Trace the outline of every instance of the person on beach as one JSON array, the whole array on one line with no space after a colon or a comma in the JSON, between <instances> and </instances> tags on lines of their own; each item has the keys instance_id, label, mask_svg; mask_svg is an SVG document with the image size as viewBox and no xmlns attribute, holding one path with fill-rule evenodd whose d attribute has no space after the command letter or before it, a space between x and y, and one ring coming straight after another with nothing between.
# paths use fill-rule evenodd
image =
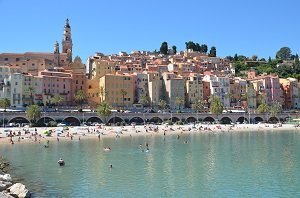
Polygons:
<instances>
[{"instance_id":1,"label":"person on beach","mask_svg":"<svg viewBox=\"0 0 300 198\"><path fill-rule=\"evenodd\" d=\"M177 139L181 138L179 137L181 136L177 135Z\"/></svg>"},{"instance_id":2,"label":"person on beach","mask_svg":"<svg viewBox=\"0 0 300 198\"><path fill-rule=\"evenodd\" d=\"M59 142L59 138L57 136L57 142Z\"/></svg>"},{"instance_id":3,"label":"person on beach","mask_svg":"<svg viewBox=\"0 0 300 198\"><path fill-rule=\"evenodd\" d=\"M100 140L100 132L98 135L98 140Z\"/></svg>"},{"instance_id":4,"label":"person on beach","mask_svg":"<svg viewBox=\"0 0 300 198\"><path fill-rule=\"evenodd\" d=\"M112 164L111 165L110 163L109 168L112 169Z\"/></svg>"}]
</instances>

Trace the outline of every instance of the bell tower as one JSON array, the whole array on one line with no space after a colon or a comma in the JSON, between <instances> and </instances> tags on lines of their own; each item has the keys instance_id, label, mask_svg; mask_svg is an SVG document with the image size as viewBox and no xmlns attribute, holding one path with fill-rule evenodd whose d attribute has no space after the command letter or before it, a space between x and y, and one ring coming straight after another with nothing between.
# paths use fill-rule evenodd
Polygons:
<instances>
[{"instance_id":1,"label":"bell tower","mask_svg":"<svg viewBox=\"0 0 300 198\"><path fill-rule=\"evenodd\" d=\"M62 53L69 53L71 52L72 54L72 44L73 46L72 41L71 32L71 28L69 24L69 20L67 17L66 22L64 28L63 38L62 43Z\"/></svg>"},{"instance_id":2,"label":"bell tower","mask_svg":"<svg viewBox=\"0 0 300 198\"><path fill-rule=\"evenodd\" d=\"M54 46L54 60L57 67L60 63L60 55L59 48L59 44L56 40L56 42Z\"/></svg>"}]
</instances>

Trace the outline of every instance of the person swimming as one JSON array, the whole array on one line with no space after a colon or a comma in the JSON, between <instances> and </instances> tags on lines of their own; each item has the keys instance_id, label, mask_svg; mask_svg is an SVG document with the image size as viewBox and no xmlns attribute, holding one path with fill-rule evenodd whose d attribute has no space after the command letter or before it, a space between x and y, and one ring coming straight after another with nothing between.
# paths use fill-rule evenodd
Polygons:
<instances>
[{"instance_id":1,"label":"person swimming","mask_svg":"<svg viewBox=\"0 0 300 198\"><path fill-rule=\"evenodd\" d=\"M111 148L110 147L106 147L105 146L104 151L111 151Z\"/></svg>"},{"instance_id":2,"label":"person swimming","mask_svg":"<svg viewBox=\"0 0 300 198\"><path fill-rule=\"evenodd\" d=\"M65 164L64 160L61 158L60 158L57 163L61 166L64 166Z\"/></svg>"}]
</instances>

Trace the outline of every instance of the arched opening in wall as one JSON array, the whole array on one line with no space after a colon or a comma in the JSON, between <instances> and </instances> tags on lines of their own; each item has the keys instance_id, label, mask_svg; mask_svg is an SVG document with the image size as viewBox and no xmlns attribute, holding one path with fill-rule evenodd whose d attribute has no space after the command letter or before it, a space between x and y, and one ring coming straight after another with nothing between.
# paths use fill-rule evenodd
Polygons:
<instances>
[{"instance_id":1,"label":"arched opening in wall","mask_svg":"<svg viewBox=\"0 0 300 198\"><path fill-rule=\"evenodd\" d=\"M63 122L67 124L69 126L80 126L80 120L74 117L68 117L64 119L63 118Z\"/></svg>"},{"instance_id":2,"label":"arched opening in wall","mask_svg":"<svg viewBox=\"0 0 300 198\"><path fill-rule=\"evenodd\" d=\"M205 117L203 120L203 122L207 123L211 123L215 122L215 119L211 117Z\"/></svg>"},{"instance_id":3,"label":"arched opening in wall","mask_svg":"<svg viewBox=\"0 0 300 198\"><path fill-rule=\"evenodd\" d=\"M107 123L113 124L111 123L116 124L120 124L124 122L125 121L121 118L116 116L117 117L113 117L109 119Z\"/></svg>"},{"instance_id":4,"label":"arched opening in wall","mask_svg":"<svg viewBox=\"0 0 300 198\"><path fill-rule=\"evenodd\" d=\"M274 124L279 122L279 119L276 117L270 117L268 121L269 123L273 123Z\"/></svg>"},{"instance_id":5,"label":"arched opening in wall","mask_svg":"<svg viewBox=\"0 0 300 198\"><path fill-rule=\"evenodd\" d=\"M239 117L236 121L236 122L241 123L247 123L248 121L248 119L244 117Z\"/></svg>"},{"instance_id":6,"label":"arched opening in wall","mask_svg":"<svg viewBox=\"0 0 300 198\"><path fill-rule=\"evenodd\" d=\"M40 118L37 123L39 126L47 126L48 123L52 121L56 121L55 120L49 117L42 117L44 118Z\"/></svg>"},{"instance_id":7,"label":"arched opening in wall","mask_svg":"<svg viewBox=\"0 0 300 198\"><path fill-rule=\"evenodd\" d=\"M255 117L254 120L256 124L260 122L263 122L263 118L259 117Z\"/></svg>"},{"instance_id":8,"label":"arched opening in wall","mask_svg":"<svg viewBox=\"0 0 300 198\"><path fill-rule=\"evenodd\" d=\"M161 119L158 117L154 117L150 119L149 122L152 123L162 123L163 122L162 119Z\"/></svg>"},{"instance_id":9,"label":"arched opening in wall","mask_svg":"<svg viewBox=\"0 0 300 198\"><path fill-rule=\"evenodd\" d=\"M29 120L23 117L16 117L12 119L7 123L25 124L31 123L29 121Z\"/></svg>"},{"instance_id":10,"label":"arched opening in wall","mask_svg":"<svg viewBox=\"0 0 300 198\"><path fill-rule=\"evenodd\" d=\"M282 121L282 122L286 122L287 123L292 121L292 118L290 117L285 117Z\"/></svg>"},{"instance_id":11,"label":"arched opening in wall","mask_svg":"<svg viewBox=\"0 0 300 198\"><path fill-rule=\"evenodd\" d=\"M188 117L186 120L187 123L193 123L197 122L197 119L194 117Z\"/></svg>"},{"instance_id":12,"label":"arched opening in wall","mask_svg":"<svg viewBox=\"0 0 300 198\"><path fill-rule=\"evenodd\" d=\"M180 121L180 119L176 117L172 117L172 122L174 123Z\"/></svg>"},{"instance_id":13,"label":"arched opening in wall","mask_svg":"<svg viewBox=\"0 0 300 198\"><path fill-rule=\"evenodd\" d=\"M232 120L228 117L223 117L220 121L221 124L231 124L232 122Z\"/></svg>"},{"instance_id":14,"label":"arched opening in wall","mask_svg":"<svg viewBox=\"0 0 300 198\"><path fill-rule=\"evenodd\" d=\"M103 123L101 119L98 117L91 117L87 119L86 122L87 123L89 124L98 123L98 124Z\"/></svg>"},{"instance_id":15,"label":"arched opening in wall","mask_svg":"<svg viewBox=\"0 0 300 198\"><path fill-rule=\"evenodd\" d=\"M142 118L138 117L132 117L134 118L130 119L130 123L134 123L133 122L137 124L143 124L144 122L144 120Z\"/></svg>"}]
</instances>

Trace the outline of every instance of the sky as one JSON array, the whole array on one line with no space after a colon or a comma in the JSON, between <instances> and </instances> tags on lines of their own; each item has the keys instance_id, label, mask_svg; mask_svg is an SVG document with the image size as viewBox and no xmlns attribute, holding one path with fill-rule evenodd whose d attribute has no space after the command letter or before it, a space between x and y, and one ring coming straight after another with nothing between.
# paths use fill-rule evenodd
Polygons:
<instances>
[{"instance_id":1,"label":"sky","mask_svg":"<svg viewBox=\"0 0 300 198\"><path fill-rule=\"evenodd\" d=\"M218 56L223 57L229 55L240 54L250 57L254 54L261 58L275 57L276 52L282 47L290 47L293 54L300 53L300 23L299 16L300 0L216 0L212 1L202 0L147 0L87 0L83 1L67 0L0 0L0 16L1 20L0 37L0 53L7 52L53 52L55 40L61 43L65 21L68 16L70 21L73 43L73 56L79 55L84 61L96 52L107 54L117 53L121 51L130 52L136 50L145 50L150 51L159 50L161 43L165 41L171 46L176 45L178 50L184 50L186 41L193 41L210 46L216 46Z\"/></svg>"}]
</instances>

